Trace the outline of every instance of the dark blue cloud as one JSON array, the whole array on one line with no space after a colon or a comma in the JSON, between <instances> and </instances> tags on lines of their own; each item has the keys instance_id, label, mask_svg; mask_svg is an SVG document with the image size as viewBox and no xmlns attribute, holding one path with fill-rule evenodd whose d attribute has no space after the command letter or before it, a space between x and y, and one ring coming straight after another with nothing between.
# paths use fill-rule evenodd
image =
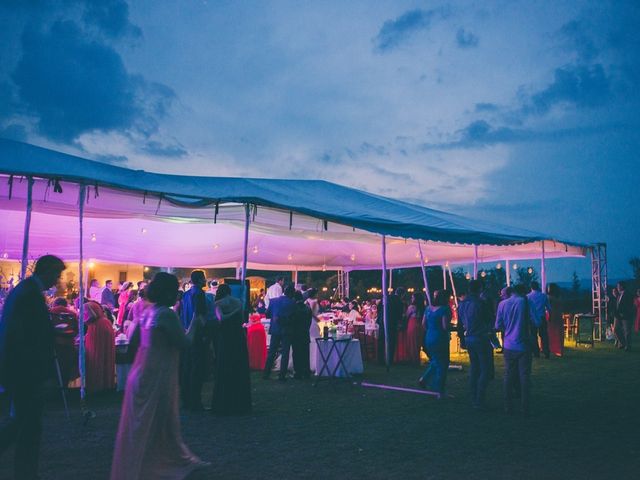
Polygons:
<instances>
[{"instance_id":1,"label":"dark blue cloud","mask_svg":"<svg viewBox=\"0 0 640 480\"><path fill-rule=\"evenodd\" d=\"M541 130L517 129L501 126L496 128L484 120L476 120L456 132L457 139L449 142L437 143L425 143L420 146L420 150L441 150L479 148L500 144L509 144L529 142L554 142L570 138L576 138L600 134L614 130L622 130L627 127L617 124L561 129Z\"/></svg>"},{"instance_id":2,"label":"dark blue cloud","mask_svg":"<svg viewBox=\"0 0 640 480\"><path fill-rule=\"evenodd\" d=\"M568 104L580 108L592 108L604 105L611 97L611 81L600 64L590 66L580 65L557 68L554 74L554 81L546 88L531 96L530 105L525 107L525 112L533 111L533 113L544 114L557 104Z\"/></svg>"},{"instance_id":3,"label":"dark blue cloud","mask_svg":"<svg viewBox=\"0 0 640 480\"><path fill-rule=\"evenodd\" d=\"M443 10L439 9L429 10L416 9L408 11L395 19L385 21L377 35L374 39L375 50L380 53L385 53L392 50L408 39L412 35L421 30L425 30L429 28L434 18L444 15Z\"/></svg>"},{"instance_id":4,"label":"dark blue cloud","mask_svg":"<svg viewBox=\"0 0 640 480\"><path fill-rule=\"evenodd\" d=\"M480 102L482 103L477 103L475 106L475 112L496 112L501 108L497 105L492 103Z\"/></svg>"},{"instance_id":5,"label":"dark blue cloud","mask_svg":"<svg viewBox=\"0 0 640 480\"><path fill-rule=\"evenodd\" d=\"M588 33L588 29L581 20L573 20L564 24L560 29L558 33L560 40L564 47L570 50L575 51L580 62L592 62L598 55L600 50L596 47L593 37Z\"/></svg>"},{"instance_id":6,"label":"dark blue cloud","mask_svg":"<svg viewBox=\"0 0 640 480\"><path fill-rule=\"evenodd\" d=\"M461 48L470 48L478 46L479 39L476 35L471 32L467 31L463 28L459 28L456 34L456 41L457 45Z\"/></svg>"},{"instance_id":7,"label":"dark blue cloud","mask_svg":"<svg viewBox=\"0 0 640 480\"><path fill-rule=\"evenodd\" d=\"M69 141L86 132L97 130L102 131L136 129L148 135L157 130L157 119L165 114L175 95L168 87L146 82L141 76L129 75L120 56L110 45L88 36L74 20L55 21L49 28L31 24L25 30L22 36L22 53L12 76L20 100L27 111L36 118L38 133L55 140Z\"/></svg>"},{"instance_id":8,"label":"dark blue cloud","mask_svg":"<svg viewBox=\"0 0 640 480\"><path fill-rule=\"evenodd\" d=\"M112 38L124 36L141 37L142 35L140 28L130 23L129 18L129 10L128 5L125 1L119 0L88 1L85 6L83 17L84 21L97 27L106 35Z\"/></svg>"},{"instance_id":9,"label":"dark blue cloud","mask_svg":"<svg viewBox=\"0 0 640 480\"><path fill-rule=\"evenodd\" d=\"M178 143L174 144L166 145L156 141L150 141L145 144L142 150L146 153L156 156L166 157L173 158L178 158L186 156L188 152L183 146Z\"/></svg>"}]
</instances>

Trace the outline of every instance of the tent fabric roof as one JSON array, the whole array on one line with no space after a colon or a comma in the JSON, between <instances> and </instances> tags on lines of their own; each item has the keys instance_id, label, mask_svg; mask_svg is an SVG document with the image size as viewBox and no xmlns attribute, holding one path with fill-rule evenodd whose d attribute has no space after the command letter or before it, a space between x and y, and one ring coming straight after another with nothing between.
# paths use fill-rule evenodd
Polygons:
<instances>
[{"instance_id":1,"label":"tent fabric roof","mask_svg":"<svg viewBox=\"0 0 640 480\"><path fill-rule=\"evenodd\" d=\"M380 234L389 236L388 258L390 267L419 265L416 240L424 240L423 249L431 264L470 262L473 258L473 244L478 245L481 262L510 258L539 258L542 240L548 257L583 256L587 245L559 240L539 233L482 222L322 181L179 176L153 173L105 164L23 143L0 139L0 209L7 219L4 240L0 235L0 248L16 259L21 248L27 182L21 182L18 177L31 176L36 179L34 186L31 252L43 252L48 248L72 257L77 255L78 184L89 185L89 193L85 210L85 230L94 236L88 247L89 255L105 261L182 266L236 266L241 256L244 203L252 204L249 268L293 269L342 268L358 269L378 267L380 262ZM59 180L63 191L55 192L51 180ZM142 230L154 233L153 237L138 235ZM96 238L101 247L92 252ZM180 240L180 248L176 249L176 239Z\"/></svg>"}]
</instances>

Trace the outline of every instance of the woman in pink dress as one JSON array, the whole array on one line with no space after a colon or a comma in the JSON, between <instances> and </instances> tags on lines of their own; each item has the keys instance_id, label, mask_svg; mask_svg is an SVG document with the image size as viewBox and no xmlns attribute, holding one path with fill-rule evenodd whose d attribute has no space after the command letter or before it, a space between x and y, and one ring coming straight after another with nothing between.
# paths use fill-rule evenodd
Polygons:
<instances>
[{"instance_id":1,"label":"woman in pink dress","mask_svg":"<svg viewBox=\"0 0 640 480\"><path fill-rule=\"evenodd\" d=\"M552 283L547 286L547 293L551 310L547 317L547 327L550 352L559 358L563 355L564 347L564 330L563 309L563 303L560 297L560 289L556 284Z\"/></svg>"},{"instance_id":2,"label":"woman in pink dress","mask_svg":"<svg viewBox=\"0 0 640 480\"><path fill-rule=\"evenodd\" d=\"M118 303L119 307L118 310L117 323L118 327L122 328L125 318L126 310L126 306L129 302L129 298L133 284L132 282L125 282L120 289L120 292L118 298Z\"/></svg>"},{"instance_id":3,"label":"woman in pink dress","mask_svg":"<svg viewBox=\"0 0 640 480\"><path fill-rule=\"evenodd\" d=\"M407 319L406 340L406 350L409 363L419 365L420 363L420 350L423 342L424 332L422 326L422 320L424 313L424 298L420 292L415 292L411 297L411 302L406 312Z\"/></svg>"},{"instance_id":4,"label":"woman in pink dress","mask_svg":"<svg viewBox=\"0 0 640 480\"><path fill-rule=\"evenodd\" d=\"M115 388L115 334L111 323L106 316L101 305L94 301L90 301L85 304L84 311L84 319L86 327L85 346L86 380L86 388L88 392L95 392L111 390Z\"/></svg>"},{"instance_id":5,"label":"woman in pink dress","mask_svg":"<svg viewBox=\"0 0 640 480\"><path fill-rule=\"evenodd\" d=\"M133 480L150 479L177 480L186 478L193 470L210 465L192 453L182 440L179 416L178 371L180 350L193 340L197 329L201 327L203 319L194 319L186 335L179 319L171 307L177 299L178 281L175 276L161 271L147 287L147 299L151 304L144 312L143 319L136 325L140 330L140 346L127 381L111 470L111 480Z\"/></svg>"}]
</instances>

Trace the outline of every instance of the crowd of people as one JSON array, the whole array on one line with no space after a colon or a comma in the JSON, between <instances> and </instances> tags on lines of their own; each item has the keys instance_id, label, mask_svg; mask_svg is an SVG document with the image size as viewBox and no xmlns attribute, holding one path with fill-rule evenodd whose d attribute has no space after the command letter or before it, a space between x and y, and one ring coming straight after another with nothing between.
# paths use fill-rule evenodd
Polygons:
<instances>
[{"instance_id":1,"label":"crowd of people","mask_svg":"<svg viewBox=\"0 0 640 480\"><path fill-rule=\"evenodd\" d=\"M112 282L92 282L82 312L63 298L56 298L48 304L43 293L57 283L65 266L62 260L49 254L38 259L33 275L18 283L6 299L0 324L0 382L12 403L13 414L0 430L0 455L14 442L16 478L37 478L45 381L52 376L54 363L58 361L62 385L77 379L76 344L80 320L85 324L86 390L93 393L115 389L116 337L126 337L133 364L128 374L112 464L111 479L185 477L192 471L209 464L192 453L180 436L179 406L191 411L209 411L221 415L246 414L252 407L244 303L233 295L229 285L208 281L203 270L193 270L187 290L179 288L179 280L173 274L158 272L149 284L125 282L115 291ZM558 286L550 284L544 294L537 283L532 281L529 291L522 284L504 288L498 301L493 301L480 280L471 280L456 304L447 291L437 290L430 300L420 293L397 288L387 299L387 322L383 318L380 300L319 300L317 289L287 285L282 276L256 299L255 311L268 319L271 338L262 377L269 379L279 356L278 380L287 382L292 352L294 379L309 379L314 369L314 340L327 334L320 329L324 311L340 312L341 321L375 332L378 362L419 364L423 349L430 361L418 380L419 387L428 388L439 398L446 398L452 331L457 331L461 346L469 353L470 404L477 409L486 408L486 388L494 377L494 350L498 348L504 357L504 410L513 413L517 399L524 415L530 412L530 380L533 357L563 356L564 337L563 303ZM618 283L611 302L616 347L629 351L631 347L631 332L640 328L640 298L631 296L623 282ZM213 378L212 402L203 406L203 387L208 376Z\"/></svg>"}]
</instances>

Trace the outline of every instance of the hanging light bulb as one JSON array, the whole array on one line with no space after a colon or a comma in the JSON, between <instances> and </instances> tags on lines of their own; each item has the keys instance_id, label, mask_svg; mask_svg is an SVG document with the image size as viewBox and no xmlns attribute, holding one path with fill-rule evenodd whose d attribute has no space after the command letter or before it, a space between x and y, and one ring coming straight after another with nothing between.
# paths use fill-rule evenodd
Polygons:
<instances>
[{"instance_id":1,"label":"hanging light bulb","mask_svg":"<svg viewBox=\"0 0 640 480\"><path fill-rule=\"evenodd\" d=\"M7 259L9 255L8 254L7 252L3 252L2 257L3 259Z\"/></svg>"},{"instance_id":2,"label":"hanging light bulb","mask_svg":"<svg viewBox=\"0 0 640 480\"><path fill-rule=\"evenodd\" d=\"M533 268L529 267L527 271L530 276L533 272Z\"/></svg>"},{"instance_id":3,"label":"hanging light bulb","mask_svg":"<svg viewBox=\"0 0 640 480\"><path fill-rule=\"evenodd\" d=\"M502 268L502 264L500 263L499 262L496 266L496 269L499 270Z\"/></svg>"},{"instance_id":4,"label":"hanging light bulb","mask_svg":"<svg viewBox=\"0 0 640 480\"><path fill-rule=\"evenodd\" d=\"M92 233L91 236L91 241L94 242L97 240L96 233Z\"/></svg>"},{"instance_id":5,"label":"hanging light bulb","mask_svg":"<svg viewBox=\"0 0 640 480\"><path fill-rule=\"evenodd\" d=\"M322 267L322 271L325 272L326 272L326 264L323 264Z\"/></svg>"},{"instance_id":6,"label":"hanging light bulb","mask_svg":"<svg viewBox=\"0 0 640 480\"><path fill-rule=\"evenodd\" d=\"M91 260L88 264L88 268L91 269L93 269L95 267L95 263L92 261Z\"/></svg>"},{"instance_id":7,"label":"hanging light bulb","mask_svg":"<svg viewBox=\"0 0 640 480\"><path fill-rule=\"evenodd\" d=\"M465 278L468 280L472 279L471 278L470 272L469 274L468 271L465 275Z\"/></svg>"},{"instance_id":8,"label":"hanging light bulb","mask_svg":"<svg viewBox=\"0 0 640 480\"><path fill-rule=\"evenodd\" d=\"M287 257L287 258L290 262L293 258L293 256L290 252Z\"/></svg>"},{"instance_id":9,"label":"hanging light bulb","mask_svg":"<svg viewBox=\"0 0 640 480\"><path fill-rule=\"evenodd\" d=\"M351 261L355 262L356 258L355 252L354 254L353 252L350 256Z\"/></svg>"},{"instance_id":10,"label":"hanging light bulb","mask_svg":"<svg viewBox=\"0 0 640 480\"><path fill-rule=\"evenodd\" d=\"M259 252L259 249L257 245L256 244L253 248L253 253L256 254Z\"/></svg>"},{"instance_id":11,"label":"hanging light bulb","mask_svg":"<svg viewBox=\"0 0 640 480\"><path fill-rule=\"evenodd\" d=\"M141 232L143 235L147 233L147 229L143 227L141 230Z\"/></svg>"},{"instance_id":12,"label":"hanging light bulb","mask_svg":"<svg viewBox=\"0 0 640 480\"><path fill-rule=\"evenodd\" d=\"M147 266L144 267L144 272L148 272L149 271L149 267Z\"/></svg>"},{"instance_id":13,"label":"hanging light bulb","mask_svg":"<svg viewBox=\"0 0 640 480\"><path fill-rule=\"evenodd\" d=\"M219 243L218 245L217 243L213 245L214 250L215 249L218 249L219 247Z\"/></svg>"},{"instance_id":14,"label":"hanging light bulb","mask_svg":"<svg viewBox=\"0 0 640 480\"><path fill-rule=\"evenodd\" d=\"M518 269L518 265L516 264L514 264L513 267L514 270L517 270Z\"/></svg>"},{"instance_id":15,"label":"hanging light bulb","mask_svg":"<svg viewBox=\"0 0 640 480\"><path fill-rule=\"evenodd\" d=\"M420 251L416 252L415 256L416 258L420 258L420 252L418 252Z\"/></svg>"},{"instance_id":16,"label":"hanging light bulb","mask_svg":"<svg viewBox=\"0 0 640 480\"><path fill-rule=\"evenodd\" d=\"M428 258L426 257L424 257L424 264L426 265L428 262Z\"/></svg>"},{"instance_id":17,"label":"hanging light bulb","mask_svg":"<svg viewBox=\"0 0 640 480\"><path fill-rule=\"evenodd\" d=\"M449 261L445 262L445 268L449 268L449 262L447 262Z\"/></svg>"},{"instance_id":18,"label":"hanging light bulb","mask_svg":"<svg viewBox=\"0 0 640 480\"><path fill-rule=\"evenodd\" d=\"M481 273L481 277L484 277L482 278L486 277L487 274L486 271L483 270Z\"/></svg>"}]
</instances>

